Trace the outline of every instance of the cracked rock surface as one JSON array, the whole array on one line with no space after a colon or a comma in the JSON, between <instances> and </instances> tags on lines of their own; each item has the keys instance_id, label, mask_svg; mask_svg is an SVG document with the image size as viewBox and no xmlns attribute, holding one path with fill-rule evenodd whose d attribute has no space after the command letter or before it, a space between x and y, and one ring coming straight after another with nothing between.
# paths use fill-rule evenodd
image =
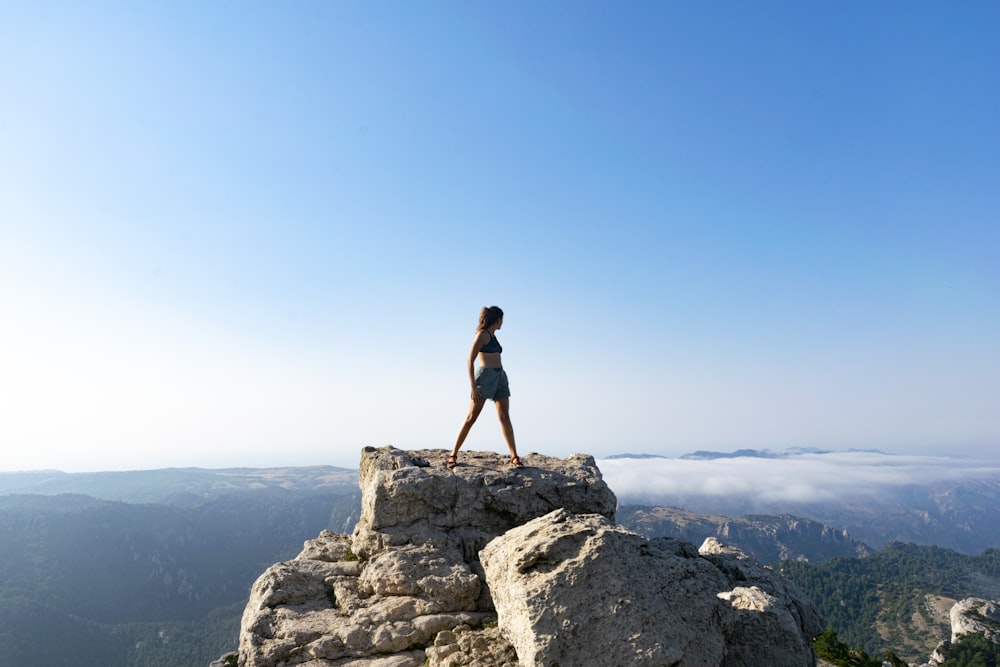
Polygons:
<instances>
[{"instance_id":1,"label":"cracked rock surface","mask_svg":"<svg viewBox=\"0 0 1000 667\"><path fill-rule=\"evenodd\" d=\"M255 581L242 621L238 661L241 667L458 667L677 665L766 665L795 667L816 664L809 643L824 627L814 606L774 572L711 539L699 550L689 543L663 538L648 540L613 523L617 499L604 482L592 456L575 455L562 459L533 454L522 457L526 468L510 469L506 457L486 452L462 452L454 469L444 466L447 450L404 451L391 447L363 449L360 470L362 513L352 536L324 532L306 543L297 558L271 566Z\"/></svg>"},{"instance_id":2,"label":"cracked rock surface","mask_svg":"<svg viewBox=\"0 0 1000 667\"><path fill-rule=\"evenodd\" d=\"M669 538L648 540L597 515L578 515L559 509L494 539L482 552L482 560L504 635L511 641L523 666L582 665L593 667L640 665L755 667L762 666L812 667L816 662L810 640L825 628L813 604L775 572L712 540L699 551L687 543Z\"/></svg>"},{"instance_id":3,"label":"cracked rock surface","mask_svg":"<svg viewBox=\"0 0 1000 667\"><path fill-rule=\"evenodd\" d=\"M581 513L597 513L612 519L617 502L591 456L577 455L562 459L533 454L522 457L527 468L511 469L505 457L483 452L462 452L457 467L445 468L446 450L407 451L388 447L363 449L361 463L362 514L352 536L326 532L307 542L296 559L271 566L254 583L241 625L239 664L248 667L365 665L371 667L409 667L465 665L518 665L513 649L495 625L496 615L477 552L494 538L512 528L564 506Z\"/></svg>"}]
</instances>

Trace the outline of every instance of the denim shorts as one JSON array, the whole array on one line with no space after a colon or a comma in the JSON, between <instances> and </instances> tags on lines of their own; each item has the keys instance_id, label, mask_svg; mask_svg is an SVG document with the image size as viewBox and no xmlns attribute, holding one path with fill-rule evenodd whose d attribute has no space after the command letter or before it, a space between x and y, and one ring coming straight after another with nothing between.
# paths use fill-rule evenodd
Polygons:
<instances>
[{"instance_id":1,"label":"denim shorts","mask_svg":"<svg viewBox=\"0 0 1000 667\"><path fill-rule=\"evenodd\" d=\"M510 392L507 374L502 368L491 368L479 366L475 376L475 384L479 393L482 398L496 400L506 398L510 396Z\"/></svg>"}]
</instances>

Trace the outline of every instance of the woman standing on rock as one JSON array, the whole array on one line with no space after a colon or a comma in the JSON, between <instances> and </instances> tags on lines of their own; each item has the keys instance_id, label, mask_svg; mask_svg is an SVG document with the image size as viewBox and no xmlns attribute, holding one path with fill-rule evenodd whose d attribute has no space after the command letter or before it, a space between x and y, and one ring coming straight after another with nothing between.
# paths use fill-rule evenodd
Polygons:
<instances>
[{"instance_id":1,"label":"woman standing on rock","mask_svg":"<svg viewBox=\"0 0 1000 667\"><path fill-rule=\"evenodd\" d=\"M507 375L501 364L502 348L494 333L501 328L503 321L503 311L497 306L483 307L480 314L478 329L469 354L467 364L471 390L471 404L467 415L458 435L453 449L446 462L449 468L457 465L457 455L472 426L476 421L488 398L495 401L503 434L511 455L510 464L515 467L523 467L516 451L515 441L509 413L509 400L510 394ZM474 373L474 364L478 356L479 368Z\"/></svg>"}]
</instances>

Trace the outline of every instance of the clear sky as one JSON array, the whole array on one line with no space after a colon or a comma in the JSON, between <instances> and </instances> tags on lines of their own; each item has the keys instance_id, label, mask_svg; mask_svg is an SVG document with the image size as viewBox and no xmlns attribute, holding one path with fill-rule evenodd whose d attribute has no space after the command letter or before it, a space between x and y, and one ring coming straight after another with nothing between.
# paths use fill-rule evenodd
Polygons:
<instances>
[{"instance_id":1,"label":"clear sky","mask_svg":"<svg viewBox=\"0 0 1000 667\"><path fill-rule=\"evenodd\" d=\"M466 357L481 306L497 304L507 312L500 336L512 391L512 417L521 453L660 453L747 447L873 447L896 453L993 455L1000 440L1000 8L997 2L434 2L27 2L0 6L0 469L104 470L186 466L357 465L361 446L450 447L467 408ZM490 404L466 447L505 451Z\"/></svg>"}]
</instances>

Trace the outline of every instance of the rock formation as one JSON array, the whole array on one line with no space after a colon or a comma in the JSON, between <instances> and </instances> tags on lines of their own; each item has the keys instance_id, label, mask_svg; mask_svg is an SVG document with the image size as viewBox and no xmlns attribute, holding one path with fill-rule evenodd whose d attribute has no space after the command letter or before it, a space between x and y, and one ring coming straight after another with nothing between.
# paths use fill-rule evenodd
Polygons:
<instances>
[{"instance_id":1,"label":"rock formation","mask_svg":"<svg viewBox=\"0 0 1000 667\"><path fill-rule=\"evenodd\" d=\"M950 611L951 635L950 640L945 640L940 643L930 657L929 661L919 667L939 667L947 663L947 652L950 645L960 640L962 636L977 633L983 634L985 639L994 643L1000 643L1000 602L987 600L980 598L966 598L954 604Z\"/></svg>"},{"instance_id":2,"label":"rock formation","mask_svg":"<svg viewBox=\"0 0 1000 667\"><path fill-rule=\"evenodd\" d=\"M968 598L955 603L950 612L951 628L952 632L951 639L952 643L956 642L961 635L977 633L982 633L986 639L994 643L1000 643L1000 603L979 598Z\"/></svg>"},{"instance_id":3,"label":"rock formation","mask_svg":"<svg viewBox=\"0 0 1000 667\"><path fill-rule=\"evenodd\" d=\"M558 510L510 531L493 541L480 553L503 633L512 641L523 666L582 665L589 667L620 667L624 665L723 665L727 667L792 666L812 667L815 663L810 640L823 630L823 622L813 605L794 587L782 581L775 573L709 537L699 552L690 544L666 537L649 541L597 515L575 516L565 510Z\"/></svg>"},{"instance_id":4,"label":"rock formation","mask_svg":"<svg viewBox=\"0 0 1000 667\"><path fill-rule=\"evenodd\" d=\"M254 584L241 626L239 664L244 667L338 667L503 666L742 665L802 666L815 664L809 641L824 628L815 607L776 573L711 539L699 551L691 544L667 538L648 540L613 523L616 501L591 456L576 455L561 460L534 454L523 457L528 467L514 470L493 453L463 452L456 469L444 467L445 450L409 452L387 447L363 449L361 465L362 514L352 536L325 532L309 542L294 560L272 566Z\"/></svg>"}]
</instances>

